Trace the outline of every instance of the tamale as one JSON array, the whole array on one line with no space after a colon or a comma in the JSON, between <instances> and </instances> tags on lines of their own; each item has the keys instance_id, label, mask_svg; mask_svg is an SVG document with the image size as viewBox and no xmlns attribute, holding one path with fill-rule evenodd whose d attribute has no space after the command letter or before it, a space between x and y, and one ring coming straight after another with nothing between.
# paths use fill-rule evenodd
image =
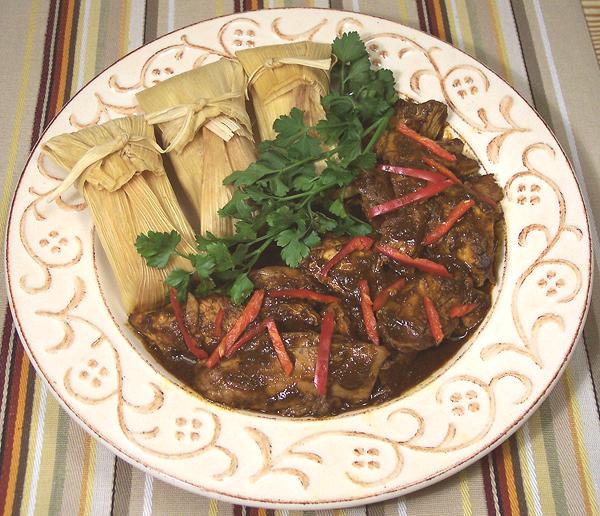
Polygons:
<instances>
[{"instance_id":1,"label":"tamale","mask_svg":"<svg viewBox=\"0 0 600 516\"><path fill-rule=\"evenodd\" d=\"M158 125L178 179L199 220L201 234L208 231L219 236L230 234L233 230L231 219L219 217L217 211L231 199L232 188L222 184L224 178L236 170L243 170L256 159L250 119L246 111L244 95L245 78L241 64L226 58L216 62L182 73L137 94L137 99L149 123Z\"/></svg>"},{"instance_id":2,"label":"tamale","mask_svg":"<svg viewBox=\"0 0 600 516\"><path fill-rule=\"evenodd\" d=\"M313 125L325 116L319 100L329 92L329 71L331 63L331 45L304 41L288 44L264 46L238 51L235 55L241 62L248 77L248 86L252 99L261 140L274 139L273 122L280 116L288 114L295 107L305 112L305 122L309 125Z\"/></svg>"},{"instance_id":3,"label":"tamale","mask_svg":"<svg viewBox=\"0 0 600 516\"><path fill-rule=\"evenodd\" d=\"M183 237L179 249L186 254L194 251L192 231L179 206L165 172L152 127L147 124L142 116L117 119L78 131L54 137L42 145L42 151L70 173L54 195L58 195L74 182L82 194L92 215L96 230L114 273L126 312L148 310L165 302L164 279L173 267L190 269L189 261L175 256L164 269L149 268L134 246L138 234L150 231L167 232L175 230Z\"/></svg>"}]
</instances>

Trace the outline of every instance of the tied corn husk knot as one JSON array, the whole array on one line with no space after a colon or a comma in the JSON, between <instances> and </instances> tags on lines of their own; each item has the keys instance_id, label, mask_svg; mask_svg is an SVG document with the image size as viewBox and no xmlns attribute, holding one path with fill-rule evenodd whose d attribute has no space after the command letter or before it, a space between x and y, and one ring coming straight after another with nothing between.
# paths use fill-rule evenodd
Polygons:
<instances>
[{"instance_id":1,"label":"tied corn husk knot","mask_svg":"<svg viewBox=\"0 0 600 516\"><path fill-rule=\"evenodd\" d=\"M154 132L141 116L116 119L101 125L54 137L43 144L42 151L68 172L67 178L59 188L63 190L75 183L87 203L98 235L115 277L125 312L129 314L134 311L145 311L161 305L165 298L164 279L174 267L190 270L190 262L176 255L164 269L149 268L136 250L134 244L139 234L151 231L164 232L177 231L182 238L179 248L182 253L193 253L195 249L193 233L180 208L164 169L159 147L154 138Z\"/></svg>"},{"instance_id":2,"label":"tied corn husk knot","mask_svg":"<svg viewBox=\"0 0 600 516\"><path fill-rule=\"evenodd\" d=\"M119 153L124 157L131 159L135 157L135 154L128 150L127 146L139 146L152 152L161 153L162 149L155 141L143 136L132 136L123 132L111 141L90 147L73 166L70 172L60 185L47 199L48 203L52 202L74 184L88 169L115 153ZM122 185L115 181L112 185L106 184L103 185L106 190L113 191ZM154 166L148 165L149 170ZM100 182L103 182L100 177Z\"/></svg>"},{"instance_id":3,"label":"tied corn husk knot","mask_svg":"<svg viewBox=\"0 0 600 516\"><path fill-rule=\"evenodd\" d=\"M246 111L244 95L245 79L243 68L239 62L222 58L216 62L182 73L136 94L140 107L146 114L146 120L158 127L177 178L194 213L201 233L210 232L219 236L232 234L233 224L231 219L218 216L218 210L231 199L232 188L222 185L224 178L236 170L243 170L256 159L250 119Z\"/></svg>"},{"instance_id":4,"label":"tied corn husk knot","mask_svg":"<svg viewBox=\"0 0 600 516\"><path fill-rule=\"evenodd\" d=\"M232 99L241 97L241 93L233 92L211 99L201 98L193 103L176 105L145 115L146 121L151 125L175 122L179 123L179 128L174 128L174 134L164 152L181 152L193 139L198 131L205 126L225 141L229 141L238 131L246 135L247 132L242 131L242 126L235 120L222 115L221 105Z\"/></svg>"},{"instance_id":5,"label":"tied corn husk knot","mask_svg":"<svg viewBox=\"0 0 600 516\"><path fill-rule=\"evenodd\" d=\"M296 65L305 66L317 69L329 71L332 65L332 58L321 59L285 57L277 58L278 57L267 58L262 65L255 69L249 77L246 84L245 93L246 99L249 99L249 91L251 87L264 71L266 70L278 68L287 65Z\"/></svg>"},{"instance_id":6,"label":"tied corn husk knot","mask_svg":"<svg viewBox=\"0 0 600 516\"><path fill-rule=\"evenodd\" d=\"M279 116L288 115L293 107L304 111L306 125L315 125L325 114L319 100L329 92L329 71L332 64L331 45L304 41L288 44L264 46L238 51L236 56L243 66L248 77L246 92L251 96L255 112L260 136L262 140L274 139L276 135L272 125Z\"/></svg>"}]
</instances>

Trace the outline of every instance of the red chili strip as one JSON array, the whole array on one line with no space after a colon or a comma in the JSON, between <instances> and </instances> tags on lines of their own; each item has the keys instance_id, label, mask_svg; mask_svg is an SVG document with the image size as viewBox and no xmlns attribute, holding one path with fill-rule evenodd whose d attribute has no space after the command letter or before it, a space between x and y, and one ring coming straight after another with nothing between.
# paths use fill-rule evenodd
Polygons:
<instances>
[{"instance_id":1,"label":"red chili strip","mask_svg":"<svg viewBox=\"0 0 600 516\"><path fill-rule=\"evenodd\" d=\"M420 145L428 149L429 151L445 160L452 162L456 161L456 156L448 151L432 140L420 134L407 126L406 124L400 122L396 124L396 128L399 132L418 143Z\"/></svg>"},{"instance_id":2,"label":"red chili strip","mask_svg":"<svg viewBox=\"0 0 600 516\"><path fill-rule=\"evenodd\" d=\"M444 277L452 277L448 271L443 265L424 258L413 258L408 255L389 246L380 244L377 244L375 248L378 252L387 256L403 264L412 266L424 272Z\"/></svg>"},{"instance_id":3,"label":"red chili strip","mask_svg":"<svg viewBox=\"0 0 600 516\"><path fill-rule=\"evenodd\" d=\"M474 200L466 200L468 201L463 201L455 206L451 211L445 221L440 224L429 233L425 237L422 242L423 245L430 245L436 242L444 236L458 221L467 211L475 205Z\"/></svg>"},{"instance_id":4,"label":"red chili strip","mask_svg":"<svg viewBox=\"0 0 600 516\"><path fill-rule=\"evenodd\" d=\"M449 314L450 318L459 318L464 316L470 313L477 308L478 305L475 303L468 304L459 304L454 306L449 310Z\"/></svg>"},{"instance_id":5,"label":"red chili strip","mask_svg":"<svg viewBox=\"0 0 600 516\"><path fill-rule=\"evenodd\" d=\"M217 364L225 353L225 351L235 343L243 332L251 322L255 320L261 308L265 294L264 290L256 290L245 307L241 314L227 334L226 334L212 353L206 363L207 367L212 368Z\"/></svg>"},{"instance_id":6,"label":"red chili strip","mask_svg":"<svg viewBox=\"0 0 600 516\"><path fill-rule=\"evenodd\" d=\"M347 256L353 252L358 250L365 251L371 248L374 242L372 238L364 236L359 236L353 238L347 242L335 256L329 260L320 272L321 276L325 277L333 267L342 261Z\"/></svg>"},{"instance_id":7,"label":"red chili strip","mask_svg":"<svg viewBox=\"0 0 600 516\"><path fill-rule=\"evenodd\" d=\"M423 157L422 161L429 166L433 168L441 174L453 182L453 183L460 184L461 182L458 178L449 168L442 164L432 159L427 157Z\"/></svg>"},{"instance_id":8,"label":"red chili strip","mask_svg":"<svg viewBox=\"0 0 600 516\"><path fill-rule=\"evenodd\" d=\"M452 181L446 180L444 181L432 183L416 191L403 196L372 207L368 211L368 217L372 219L373 218L390 212L417 201L424 200L438 195L439 193L453 185Z\"/></svg>"},{"instance_id":9,"label":"red chili strip","mask_svg":"<svg viewBox=\"0 0 600 516\"><path fill-rule=\"evenodd\" d=\"M267 296L275 298L293 298L304 299L322 303L334 303L339 301L339 298L307 289L284 289L280 290L269 290Z\"/></svg>"},{"instance_id":10,"label":"red chili strip","mask_svg":"<svg viewBox=\"0 0 600 516\"><path fill-rule=\"evenodd\" d=\"M441 324L439 315L432 301L428 296L424 296L423 303L426 315L430 328L431 333L437 345L440 344L444 337L443 330Z\"/></svg>"},{"instance_id":11,"label":"red chili strip","mask_svg":"<svg viewBox=\"0 0 600 516\"><path fill-rule=\"evenodd\" d=\"M319 395L325 396L327 392L328 375L329 367L329 361L332 337L334 328L334 316L333 312L330 308L326 313L322 321L319 342L319 346L315 368L314 384Z\"/></svg>"},{"instance_id":12,"label":"red chili strip","mask_svg":"<svg viewBox=\"0 0 600 516\"><path fill-rule=\"evenodd\" d=\"M373 302L373 311L376 312L380 310L387 302L391 296L396 294L405 284L406 282L404 278L399 278L384 289L376 296Z\"/></svg>"},{"instance_id":13,"label":"red chili strip","mask_svg":"<svg viewBox=\"0 0 600 516\"><path fill-rule=\"evenodd\" d=\"M214 326L214 337L218 340L220 340L222 336L223 325L223 321L225 310L223 306L218 312L215 319Z\"/></svg>"},{"instance_id":14,"label":"red chili strip","mask_svg":"<svg viewBox=\"0 0 600 516\"><path fill-rule=\"evenodd\" d=\"M189 351L197 358L201 360L208 358L208 354L203 349L199 348L197 343L193 336L189 332L186 326L182 307L177 298L177 293L176 289L172 287L170 290L170 302L172 306L178 328Z\"/></svg>"},{"instance_id":15,"label":"red chili strip","mask_svg":"<svg viewBox=\"0 0 600 516\"><path fill-rule=\"evenodd\" d=\"M380 341L377 329L377 323L373 309L373 304L371 299L369 286L367 280L361 279L358 284L360 295L360 300L361 310L367 333L370 339L374 344L379 345Z\"/></svg>"},{"instance_id":16,"label":"red chili strip","mask_svg":"<svg viewBox=\"0 0 600 516\"><path fill-rule=\"evenodd\" d=\"M225 357L228 358L232 356L236 351L249 342L257 336L267 328L267 322L272 320L274 320L270 317L261 322L257 325L243 333L237 341L225 351Z\"/></svg>"},{"instance_id":17,"label":"red chili strip","mask_svg":"<svg viewBox=\"0 0 600 516\"><path fill-rule=\"evenodd\" d=\"M439 182L445 179L444 175L438 173L427 169L413 168L383 164L377 166L377 170L391 173L404 176L411 177L431 182Z\"/></svg>"},{"instance_id":18,"label":"red chili strip","mask_svg":"<svg viewBox=\"0 0 600 516\"><path fill-rule=\"evenodd\" d=\"M279 361L283 369L286 376L291 376L294 366L288 354L277 327L273 320L267 320L266 326L271 340Z\"/></svg>"}]
</instances>

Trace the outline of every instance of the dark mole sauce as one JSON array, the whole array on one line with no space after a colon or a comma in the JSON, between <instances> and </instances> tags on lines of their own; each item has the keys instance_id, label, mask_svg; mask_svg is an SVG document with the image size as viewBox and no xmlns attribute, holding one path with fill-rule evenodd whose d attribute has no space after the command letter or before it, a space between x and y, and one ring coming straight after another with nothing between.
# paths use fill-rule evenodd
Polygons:
<instances>
[{"instance_id":1,"label":"dark mole sauce","mask_svg":"<svg viewBox=\"0 0 600 516\"><path fill-rule=\"evenodd\" d=\"M472 333L478 329L479 325L471 331L462 336L455 338L446 338L440 346L434 347L418 352L413 360L409 363L392 363L386 373L388 378L394 378L384 386L377 380L369 399L361 404L342 403L329 411L329 416L360 409L369 406L375 406L396 398L424 381L454 358L469 339ZM155 360L159 363L171 374L193 389L193 380L196 363L194 359L181 353L175 353L168 360L151 344L142 337L142 341ZM264 354L271 352L262 348L257 348L254 352L248 354L245 359L257 363L264 361ZM259 412L273 413L267 410Z\"/></svg>"}]
</instances>

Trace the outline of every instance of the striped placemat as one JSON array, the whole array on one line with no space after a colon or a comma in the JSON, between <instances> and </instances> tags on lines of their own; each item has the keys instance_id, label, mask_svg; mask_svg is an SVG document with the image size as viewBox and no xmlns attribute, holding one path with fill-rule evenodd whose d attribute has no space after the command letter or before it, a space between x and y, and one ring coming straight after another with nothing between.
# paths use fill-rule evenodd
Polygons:
<instances>
[{"instance_id":1,"label":"striped placemat","mask_svg":"<svg viewBox=\"0 0 600 516\"><path fill-rule=\"evenodd\" d=\"M43 129L66 101L93 76L125 53L173 29L214 16L252 9L297 5L338 8L382 16L430 32L463 49L494 69L528 99L552 126L570 157L594 211L600 209L600 147L597 142L600 78L583 11L579 2L551 0L330 0L261 1L123 0L6 0L0 7L0 110L3 122L0 126L0 224L4 229L11 193L29 151ZM85 433L61 409L34 372L15 333L3 281L0 285L0 313L3 323L0 352L0 514L166 514L272 514L276 512L241 507L192 495L148 476L119 459ZM600 301L596 290L584 336L564 376L547 401L514 436L488 456L457 475L417 493L383 503L333 512L351 515L370 515L598 514L600 491L600 416L598 406L598 383L600 379ZM593 2L581 0L590 15L588 22L593 35L598 23L594 16Z\"/></svg>"}]
</instances>

